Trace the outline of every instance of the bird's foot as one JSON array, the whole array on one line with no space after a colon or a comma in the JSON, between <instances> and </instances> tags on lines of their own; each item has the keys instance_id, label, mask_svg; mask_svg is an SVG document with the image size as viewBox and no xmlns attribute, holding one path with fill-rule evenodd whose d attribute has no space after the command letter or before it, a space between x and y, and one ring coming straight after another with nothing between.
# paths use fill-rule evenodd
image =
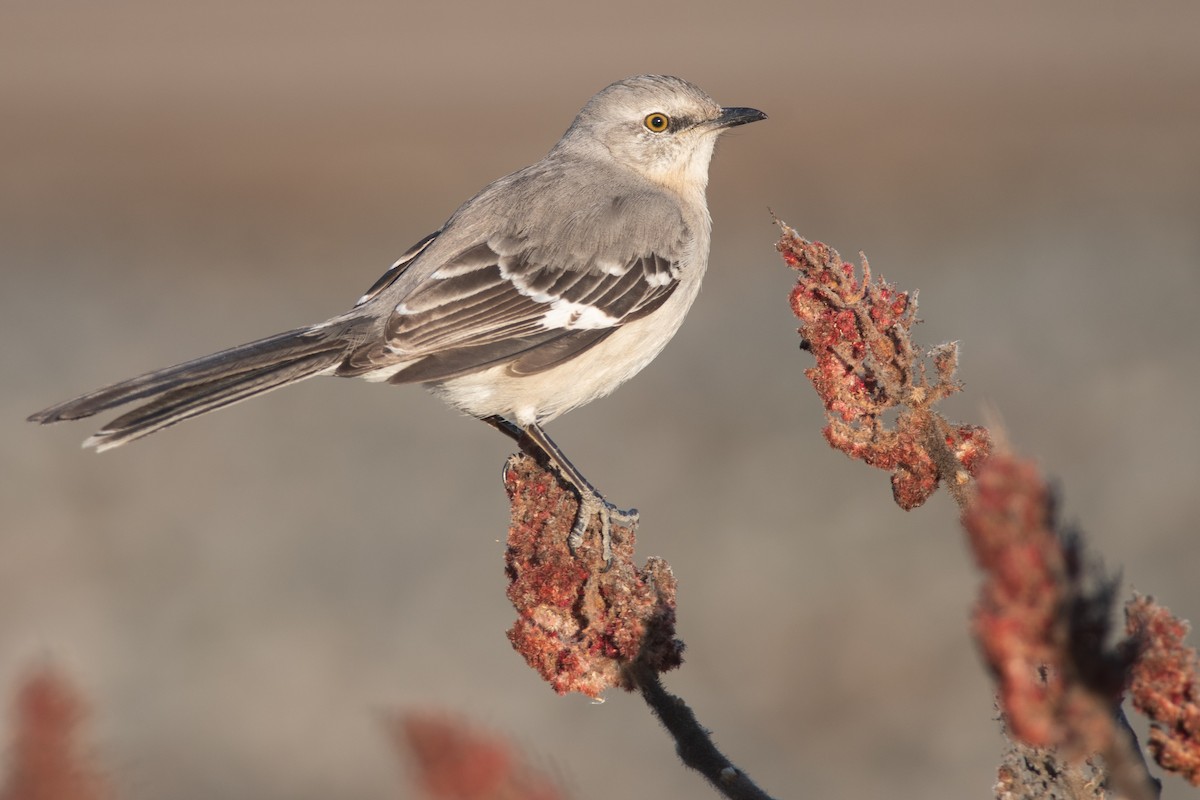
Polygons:
<instances>
[{"instance_id":1,"label":"bird's foot","mask_svg":"<svg viewBox=\"0 0 1200 800\"><path fill-rule=\"evenodd\" d=\"M585 489L579 492L579 505L574 523L567 543L571 554L575 556L593 517L599 515L601 523L601 533L602 555L606 571L612 564L612 542L611 529L614 518L621 526L632 526L638 522L639 514L636 509L623 510L618 508L596 492Z\"/></svg>"}]
</instances>

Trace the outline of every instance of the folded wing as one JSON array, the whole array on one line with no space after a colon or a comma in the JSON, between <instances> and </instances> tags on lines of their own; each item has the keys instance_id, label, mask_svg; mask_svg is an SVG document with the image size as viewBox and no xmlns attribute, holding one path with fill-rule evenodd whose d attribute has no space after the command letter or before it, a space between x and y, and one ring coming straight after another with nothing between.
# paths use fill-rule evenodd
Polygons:
<instances>
[{"instance_id":1,"label":"folded wing","mask_svg":"<svg viewBox=\"0 0 1200 800\"><path fill-rule=\"evenodd\" d=\"M466 249L444 263L396 306L385 326L383 340L366 344L351 353L338 370L338 375L365 375L407 364L390 379L395 383L443 380L507 362L515 373L529 374L545 370L594 345L626 323L646 315L665 302L679 283L678 263L652 251L618 259L594 256L564 264L546 263L519 237L498 237Z\"/></svg>"}]
</instances>

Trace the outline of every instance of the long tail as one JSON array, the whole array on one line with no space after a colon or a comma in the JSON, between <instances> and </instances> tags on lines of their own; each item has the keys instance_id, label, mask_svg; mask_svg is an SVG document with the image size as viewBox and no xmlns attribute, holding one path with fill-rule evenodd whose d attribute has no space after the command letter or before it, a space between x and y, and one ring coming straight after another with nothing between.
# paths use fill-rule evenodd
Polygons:
<instances>
[{"instance_id":1,"label":"long tail","mask_svg":"<svg viewBox=\"0 0 1200 800\"><path fill-rule=\"evenodd\" d=\"M348 344L346 326L319 325L293 330L123 381L58 404L31 415L27 420L44 424L79 419L138 400L150 400L112 421L84 442L84 447L92 447L100 452L113 448L194 417L314 376L337 365L344 357Z\"/></svg>"}]
</instances>

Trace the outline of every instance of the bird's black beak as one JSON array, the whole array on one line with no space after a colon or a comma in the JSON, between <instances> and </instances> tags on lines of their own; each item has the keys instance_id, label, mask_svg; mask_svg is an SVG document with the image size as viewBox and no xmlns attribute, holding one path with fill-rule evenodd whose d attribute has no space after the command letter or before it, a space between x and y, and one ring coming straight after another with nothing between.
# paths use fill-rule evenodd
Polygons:
<instances>
[{"instance_id":1,"label":"bird's black beak","mask_svg":"<svg viewBox=\"0 0 1200 800\"><path fill-rule=\"evenodd\" d=\"M766 119L767 115L761 111L753 108L735 107L722 108L720 116L713 121L714 126L720 128L728 128L746 124Z\"/></svg>"}]
</instances>

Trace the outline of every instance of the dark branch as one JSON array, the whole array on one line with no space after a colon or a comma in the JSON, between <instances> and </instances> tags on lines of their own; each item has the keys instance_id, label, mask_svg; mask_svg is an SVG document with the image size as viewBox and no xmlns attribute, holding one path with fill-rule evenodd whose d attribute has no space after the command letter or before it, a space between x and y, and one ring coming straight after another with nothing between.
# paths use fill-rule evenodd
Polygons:
<instances>
[{"instance_id":1,"label":"dark branch","mask_svg":"<svg viewBox=\"0 0 1200 800\"><path fill-rule=\"evenodd\" d=\"M683 700L664 689L655 670L639 661L626 667L626 675L638 689L649 706L676 742L677 752L684 764L700 773L724 796L733 800L772 800L770 796L755 785L747 775L718 750L705 728L701 726L690 708Z\"/></svg>"}]
</instances>

